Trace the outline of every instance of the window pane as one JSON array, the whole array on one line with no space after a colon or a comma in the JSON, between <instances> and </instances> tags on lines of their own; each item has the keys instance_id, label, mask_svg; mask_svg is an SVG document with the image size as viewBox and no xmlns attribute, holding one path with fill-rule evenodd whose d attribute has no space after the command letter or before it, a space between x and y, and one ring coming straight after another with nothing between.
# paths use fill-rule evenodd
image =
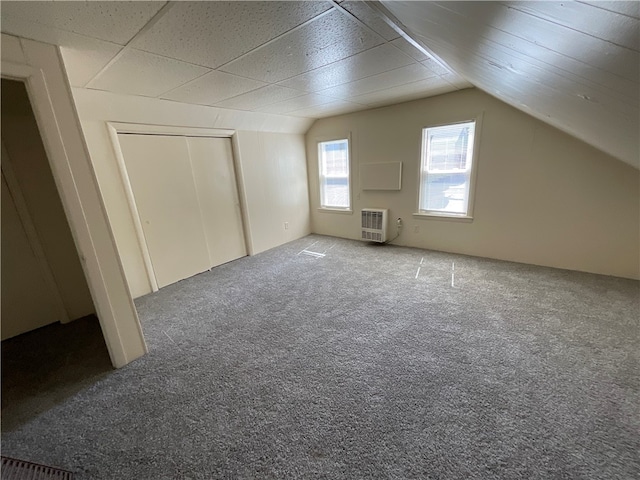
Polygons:
<instances>
[{"instance_id":1,"label":"window pane","mask_svg":"<svg viewBox=\"0 0 640 480\"><path fill-rule=\"evenodd\" d=\"M348 140L344 140L325 142L320 142L319 148L321 207L346 208L350 207Z\"/></svg>"},{"instance_id":2,"label":"window pane","mask_svg":"<svg viewBox=\"0 0 640 480\"><path fill-rule=\"evenodd\" d=\"M468 122L458 124L427 128L423 132L423 142L420 196L420 210L457 214L466 214L468 209L475 122Z\"/></svg>"},{"instance_id":3,"label":"window pane","mask_svg":"<svg viewBox=\"0 0 640 480\"><path fill-rule=\"evenodd\" d=\"M462 214L465 214L467 210L469 185L469 176L464 173L460 174L431 174L425 177L423 186L423 190L426 194L422 196L423 201L422 210L431 210Z\"/></svg>"}]
</instances>

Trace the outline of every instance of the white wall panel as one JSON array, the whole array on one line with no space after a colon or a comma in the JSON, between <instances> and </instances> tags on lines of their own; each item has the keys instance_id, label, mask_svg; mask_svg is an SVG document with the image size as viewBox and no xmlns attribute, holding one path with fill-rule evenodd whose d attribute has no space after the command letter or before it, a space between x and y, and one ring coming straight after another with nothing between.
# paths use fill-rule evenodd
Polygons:
<instances>
[{"instance_id":1,"label":"white wall panel","mask_svg":"<svg viewBox=\"0 0 640 480\"><path fill-rule=\"evenodd\" d=\"M388 107L317 121L307 134L307 146L312 225L313 232L358 239L358 216L320 212L317 173L317 138L341 138L347 132L352 132L352 163L355 213L365 207L390 208L391 218L402 218L405 226L396 244L632 278L639 278L640 186L638 182L638 170L475 89ZM471 119L483 111L482 128L478 135L479 150L473 222L413 216L417 209L422 127ZM357 174L360 164L403 161L403 179L401 192L380 192L363 190Z\"/></svg>"},{"instance_id":2,"label":"white wall panel","mask_svg":"<svg viewBox=\"0 0 640 480\"><path fill-rule=\"evenodd\" d=\"M304 236L310 233L307 176L303 137L290 135L257 132L239 131L236 136L237 154L239 158L240 169L239 173L243 187L243 196L247 209L250 231L251 253L256 254L273 247Z\"/></svg>"}]
</instances>

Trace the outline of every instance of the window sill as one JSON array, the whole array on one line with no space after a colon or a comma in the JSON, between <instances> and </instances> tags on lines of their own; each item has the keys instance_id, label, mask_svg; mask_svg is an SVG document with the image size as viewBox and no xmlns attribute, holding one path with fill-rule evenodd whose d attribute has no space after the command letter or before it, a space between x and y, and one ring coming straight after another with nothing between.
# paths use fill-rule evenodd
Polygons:
<instances>
[{"instance_id":1,"label":"window sill","mask_svg":"<svg viewBox=\"0 0 640 480\"><path fill-rule=\"evenodd\" d=\"M451 221L455 221L467 223L471 223L473 220L473 216L463 215L459 215L443 213L438 213L432 212L428 213L422 212L417 212L412 214L414 218L424 218L442 220Z\"/></svg>"},{"instance_id":2,"label":"window sill","mask_svg":"<svg viewBox=\"0 0 640 480\"><path fill-rule=\"evenodd\" d=\"M318 212L329 213L347 214L349 215L353 214L353 210L349 209L331 208L325 207L322 207L318 208Z\"/></svg>"}]
</instances>

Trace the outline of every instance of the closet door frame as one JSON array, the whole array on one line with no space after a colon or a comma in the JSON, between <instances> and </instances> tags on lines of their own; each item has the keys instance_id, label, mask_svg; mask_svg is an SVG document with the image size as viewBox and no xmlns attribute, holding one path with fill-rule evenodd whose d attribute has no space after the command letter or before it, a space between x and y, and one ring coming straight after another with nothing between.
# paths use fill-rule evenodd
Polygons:
<instances>
[{"instance_id":1,"label":"closet door frame","mask_svg":"<svg viewBox=\"0 0 640 480\"><path fill-rule=\"evenodd\" d=\"M237 140L235 130L186 127L115 122L107 122L108 132L117 161L117 165L126 195L127 202L135 230L138 244L144 263L149 283L153 292L159 290L149 250L145 238L138 210L136 205L132 186L129 178L119 139L117 134L138 134L172 136L189 137L203 137L228 138L231 142L232 160L243 228L243 233L248 255L254 254L249 240L248 219L242 176L238 155Z\"/></svg>"}]
</instances>

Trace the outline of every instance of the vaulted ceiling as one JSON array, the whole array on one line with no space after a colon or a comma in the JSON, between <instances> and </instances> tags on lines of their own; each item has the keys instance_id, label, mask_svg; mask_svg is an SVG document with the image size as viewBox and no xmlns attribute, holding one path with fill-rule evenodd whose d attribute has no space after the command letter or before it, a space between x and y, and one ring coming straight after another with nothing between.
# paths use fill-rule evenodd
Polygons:
<instances>
[{"instance_id":1,"label":"vaulted ceiling","mask_svg":"<svg viewBox=\"0 0 640 480\"><path fill-rule=\"evenodd\" d=\"M346 1L222 2L1 2L2 32L60 45L71 82L74 86L231 109L314 118L319 118L441 94L474 86L593 145L638 168L639 98L639 7L637 2L410 2L384 1L380 2Z\"/></svg>"}]
</instances>

